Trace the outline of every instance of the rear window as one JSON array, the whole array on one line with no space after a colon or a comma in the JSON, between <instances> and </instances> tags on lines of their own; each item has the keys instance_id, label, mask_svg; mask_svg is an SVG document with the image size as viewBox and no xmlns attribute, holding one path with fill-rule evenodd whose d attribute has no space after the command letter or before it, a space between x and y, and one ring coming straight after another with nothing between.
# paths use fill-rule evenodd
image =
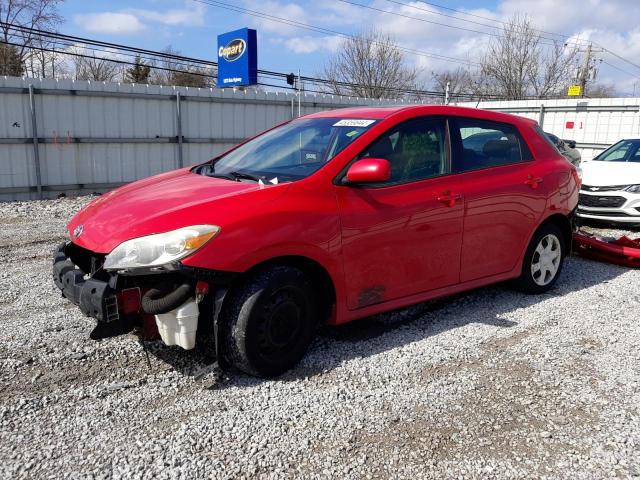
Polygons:
<instances>
[{"instance_id":1,"label":"rear window","mask_svg":"<svg viewBox=\"0 0 640 480\"><path fill-rule=\"evenodd\" d=\"M454 135L459 135L461 148L453 163L453 171L457 173L467 171L517 163L531 160L532 156L516 128L512 125L475 119L458 119L453 122Z\"/></svg>"}]
</instances>

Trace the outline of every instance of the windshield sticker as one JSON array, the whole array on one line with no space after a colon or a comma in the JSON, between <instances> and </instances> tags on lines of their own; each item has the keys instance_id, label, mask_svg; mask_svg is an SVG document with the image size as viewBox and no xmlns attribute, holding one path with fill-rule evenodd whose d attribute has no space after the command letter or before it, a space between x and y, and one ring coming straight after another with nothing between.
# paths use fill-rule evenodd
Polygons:
<instances>
[{"instance_id":1,"label":"windshield sticker","mask_svg":"<svg viewBox=\"0 0 640 480\"><path fill-rule=\"evenodd\" d=\"M357 119L344 119L339 121L332 126L337 127L366 127L376 122L374 121L376 120Z\"/></svg>"},{"instance_id":2,"label":"windshield sticker","mask_svg":"<svg viewBox=\"0 0 640 480\"><path fill-rule=\"evenodd\" d=\"M346 136L350 138L354 136L358 135L359 132L357 130L353 130L355 131L352 131L346 134Z\"/></svg>"}]
</instances>

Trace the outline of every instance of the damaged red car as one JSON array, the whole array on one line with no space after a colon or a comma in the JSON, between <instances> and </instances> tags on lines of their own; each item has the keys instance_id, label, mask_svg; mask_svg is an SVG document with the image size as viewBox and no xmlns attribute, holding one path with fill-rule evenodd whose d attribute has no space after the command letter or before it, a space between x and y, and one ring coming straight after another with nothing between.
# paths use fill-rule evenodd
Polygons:
<instances>
[{"instance_id":1,"label":"damaged red car","mask_svg":"<svg viewBox=\"0 0 640 480\"><path fill-rule=\"evenodd\" d=\"M580 179L577 170L547 141L535 121L494 112L445 106L406 106L382 108L355 108L316 113L281 124L203 164L134 182L96 198L75 216L68 225L69 241L56 249L52 276L65 297L98 322L91 336L97 339L128 332L147 321L155 322L163 342L190 350L201 337L209 336L217 361L257 376L276 376L293 367L304 355L321 324L337 324L509 279L526 292L541 293L550 289L558 279L571 242L572 218L577 204Z\"/></svg>"}]
</instances>

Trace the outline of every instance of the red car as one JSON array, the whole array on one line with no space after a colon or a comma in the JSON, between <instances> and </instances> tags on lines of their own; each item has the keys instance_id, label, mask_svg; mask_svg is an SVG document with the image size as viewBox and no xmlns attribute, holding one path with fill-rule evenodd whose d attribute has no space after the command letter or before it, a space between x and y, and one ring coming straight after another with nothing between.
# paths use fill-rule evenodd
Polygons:
<instances>
[{"instance_id":1,"label":"red car","mask_svg":"<svg viewBox=\"0 0 640 480\"><path fill-rule=\"evenodd\" d=\"M404 106L387 108L353 108L313 114L281 124L203 164L138 181L98 197L77 214L68 225L70 241L56 249L53 270L55 282L69 300L98 321L91 338L101 338L126 332L143 323L156 323L164 343L193 348L196 339L211 331L217 358L255 376L275 376L291 368L301 359L321 324L337 324L509 279L529 293L548 291L557 280L569 248L580 180L576 169L552 146L534 121L505 114L446 106Z\"/></svg>"}]
</instances>

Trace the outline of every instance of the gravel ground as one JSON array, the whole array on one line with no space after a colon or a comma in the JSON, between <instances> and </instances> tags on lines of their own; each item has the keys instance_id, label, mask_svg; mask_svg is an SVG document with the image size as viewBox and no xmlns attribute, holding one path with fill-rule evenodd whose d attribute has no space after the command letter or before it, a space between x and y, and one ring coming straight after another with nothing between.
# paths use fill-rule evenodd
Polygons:
<instances>
[{"instance_id":1,"label":"gravel ground","mask_svg":"<svg viewBox=\"0 0 640 480\"><path fill-rule=\"evenodd\" d=\"M267 382L233 372L210 390L207 382L193 379L206 360L195 353L151 343L150 369L141 345L133 334L96 343L87 338L94 324L59 295L50 278L50 249L64 237L64 223L88 198L1 204L0 209L0 439L0 478L236 478L245 477L276 478L627 478L640 476L640 324L640 271L570 257L557 288L538 298L514 292L502 285L325 330L300 366L280 379Z\"/></svg>"}]
</instances>

